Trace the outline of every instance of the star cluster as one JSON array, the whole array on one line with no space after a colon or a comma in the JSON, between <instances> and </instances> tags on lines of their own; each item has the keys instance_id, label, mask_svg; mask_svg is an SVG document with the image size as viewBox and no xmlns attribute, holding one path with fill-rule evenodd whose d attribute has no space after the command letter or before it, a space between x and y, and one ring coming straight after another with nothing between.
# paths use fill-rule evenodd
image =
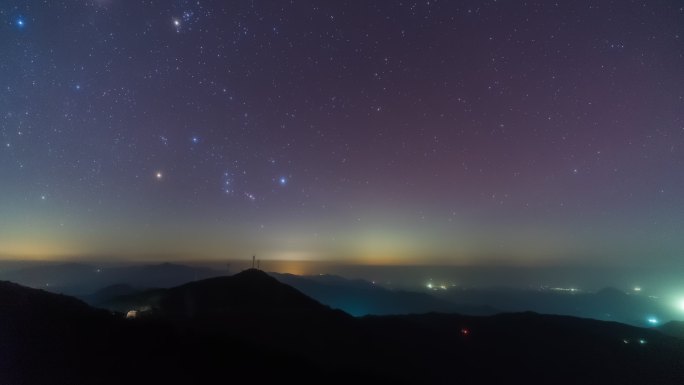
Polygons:
<instances>
[{"instance_id":1,"label":"star cluster","mask_svg":"<svg viewBox=\"0 0 684 385\"><path fill-rule=\"evenodd\" d=\"M172 2L76 1L25 2L9 0L0 5L0 187L0 255L10 258L84 256L218 258L243 257L257 251L266 258L333 259L371 263L475 263L492 260L519 263L673 260L683 253L684 137L684 9L678 1L632 2L465 1L379 2L315 1L176 1Z\"/></svg>"}]
</instances>

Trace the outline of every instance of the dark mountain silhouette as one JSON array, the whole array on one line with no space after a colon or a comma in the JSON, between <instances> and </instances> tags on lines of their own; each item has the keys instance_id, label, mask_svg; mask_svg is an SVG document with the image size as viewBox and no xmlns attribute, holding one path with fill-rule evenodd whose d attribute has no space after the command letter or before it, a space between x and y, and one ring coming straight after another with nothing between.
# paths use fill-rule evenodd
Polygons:
<instances>
[{"instance_id":1,"label":"dark mountain silhouette","mask_svg":"<svg viewBox=\"0 0 684 385\"><path fill-rule=\"evenodd\" d=\"M499 311L516 312L524 311L577 316L602 320L612 320L639 326L655 326L647 320L654 319L663 322L679 318L680 314L676 313L669 304L639 293L625 293L617 289L611 288L595 293L583 292L570 293L550 290L523 290L507 288L495 289L466 289L452 288L421 293L385 289L364 280L352 280L332 275L322 275L302 277L284 274L273 274L281 281L295 287L323 304L345 311L353 316L403 314L431 312L456 312L461 314L480 315L494 314ZM213 269L173 264L165 264L99 268L93 265L71 263L67 264L44 265L10 271L0 272L0 279L10 280L27 286L76 296L94 306L120 311L142 306L150 302L158 293L154 291L139 295L136 294L149 288L168 288L203 279L220 276L224 273ZM109 286L115 286L102 292L98 291ZM129 292L127 286L136 289ZM152 298L143 299L144 294Z\"/></svg>"},{"instance_id":2,"label":"dark mountain silhouette","mask_svg":"<svg viewBox=\"0 0 684 385\"><path fill-rule=\"evenodd\" d=\"M282 348L274 342L257 344L253 338L243 338L246 329L238 327L252 321L282 327L271 318L256 314L235 318L236 325L222 323L214 328L206 327L200 315L182 321L173 314L169 319L156 315L139 320L125 320L123 315L95 309L74 298L0 281L0 384L167 384L214 383L228 376L233 382L248 379L252 383L270 384L285 378L298 378L304 383L316 383L322 378L330 378L331 383L342 384L351 378L344 374L335 375L326 367ZM327 313L332 311L290 288L279 287L286 292L279 296L280 303L270 302L275 307L286 309L290 299L312 311L319 310ZM228 285L232 289L242 290L255 284L260 289L259 281L248 279L243 282L234 281ZM207 286L190 287L187 292L198 294L209 288L222 289L207 281ZM177 309L173 303L176 294L186 292L184 287L169 294L171 304L168 309Z\"/></svg>"},{"instance_id":3,"label":"dark mountain silhouette","mask_svg":"<svg viewBox=\"0 0 684 385\"><path fill-rule=\"evenodd\" d=\"M101 349L88 343L97 339L101 340L102 336L97 330L108 330L112 320L110 313L93 309L81 301L74 298L25 287L10 282L0 282L0 383L6 384L59 383L76 373L76 378L90 378L86 373L80 373L79 365L89 363L88 357L81 357L74 352L87 351L97 354Z\"/></svg>"},{"instance_id":4,"label":"dark mountain silhouette","mask_svg":"<svg viewBox=\"0 0 684 385\"><path fill-rule=\"evenodd\" d=\"M55 294L37 289L32 289L10 282L4 281L0 281L0 302L1 306L0 316L4 323L17 320L37 318L50 318L67 315L70 317L82 317L97 313L103 313L96 311L83 302L75 298L63 295ZM4 330L0 327L0 331Z\"/></svg>"},{"instance_id":5,"label":"dark mountain silhouette","mask_svg":"<svg viewBox=\"0 0 684 385\"><path fill-rule=\"evenodd\" d=\"M96 310L75 299L6 283L0 285L0 304L10 304L0 314L0 384L65 384L69 383L128 384L162 383L167 384L232 382L269 383L288 381L311 383L473 384L478 383L577 384L684 384L684 342L653 329L645 329L612 322L528 313L503 314L484 317L433 313L420 315L352 317L323 305L260 271L249 270L234 276L213 278L158 291L157 305L146 315L134 320L125 320L122 315Z\"/></svg>"},{"instance_id":6,"label":"dark mountain silhouette","mask_svg":"<svg viewBox=\"0 0 684 385\"><path fill-rule=\"evenodd\" d=\"M163 319L183 328L189 327L229 338L249 339L250 343L269 344L277 341L276 346L291 346L287 350L287 354L303 355L310 350L325 350L327 346L340 346L346 342L341 334L329 333L327 329L347 328L352 319L349 315L321 304L288 285L282 283L260 270L250 269L232 276L217 277L182 285L174 288L152 290L116 299L120 305L124 303L136 306L128 308L143 311L139 315L144 318ZM226 330L226 325L230 325L230 330ZM305 346L307 351L299 350ZM319 357L310 357L315 361ZM325 329L319 326L326 325Z\"/></svg>"},{"instance_id":7,"label":"dark mountain silhouette","mask_svg":"<svg viewBox=\"0 0 684 385\"><path fill-rule=\"evenodd\" d=\"M344 311L354 316L408 314L416 313L439 312L478 315L496 314L496 310L490 307L470 305L461 305L435 297L430 294L398 290L389 290L363 280L350 280L335 275L299 276L290 274L268 273L282 282L292 286L324 304Z\"/></svg>"},{"instance_id":8,"label":"dark mountain silhouette","mask_svg":"<svg viewBox=\"0 0 684 385\"><path fill-rule=\"evenodd\" d=\"M183 317L196 317L219 316L241 313L260 314L274 314L279 316L303 313L308 315L330 312L330 308L319 303L290 286L284 284L260 270L250 269L232 276L218 277L190 283L181 286L166 290L156 307L166 316Z\"/></svg>"},{"instance_id":9,"label":"dark mountain silhouette","mask_svg":"<svg viewBox=\"0 0 684 385\"><path fill-rule=\"evenodd\" d=\"M684 339L684 321L672 321L658 327L658 329L665 334L676 337Z\"/></svg>"},{"instance_id":10,"label":"dark mountain silhouette","mask_svg":"<svg viewBox=\"0 0 684 385\"><path fill-rule=\"evenodd\" d=\"M119 296L115 296L99 303L99 306L113 310L122 311L146 308L157 314L165 316L192 318L190 317L218 316L227 314L267 312L282 315L293 313L328 312L330 308L323 305L290 286L284 284L258 269L249 269L232 276L217 277L189 283L169 289L153 289L138 291Z\"/></svg>"}]
</instances>

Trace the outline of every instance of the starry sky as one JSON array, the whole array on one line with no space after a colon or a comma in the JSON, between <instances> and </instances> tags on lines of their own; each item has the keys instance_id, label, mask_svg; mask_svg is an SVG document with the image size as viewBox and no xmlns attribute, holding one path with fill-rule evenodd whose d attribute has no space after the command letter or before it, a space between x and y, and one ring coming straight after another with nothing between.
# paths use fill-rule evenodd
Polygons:
<instances>
[{"instance_id":1,"label":"starry sky","mask_svg":"<svg viewBox=\"0 0 684 385\"><path fill-rule=\"evenodd\" d=\"M255 253L264 259L330 261L367 264L544 265L669 265L681 260L684 246L684 6L681 1L257 1L118 1L1 1L0 10L0 258L9 259L217 260L247 258Z\"/></svg>"}]
</instances>

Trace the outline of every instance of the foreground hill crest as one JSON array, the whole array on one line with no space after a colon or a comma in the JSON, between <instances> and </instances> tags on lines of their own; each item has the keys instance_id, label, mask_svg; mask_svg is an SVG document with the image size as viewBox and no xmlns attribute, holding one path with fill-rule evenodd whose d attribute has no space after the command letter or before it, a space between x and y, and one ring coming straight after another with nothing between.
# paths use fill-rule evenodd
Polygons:
<instances>
[{"instance_id":1,"label":"foreground hill crest","mask_svg":"<svg viewBox=\"0 0 684 385\"><path fill-rule=\"evenodd\" d=\"M167 290L162 294L158 304L158 310L167 315L188 317L226 315L233 313L276 313L284 315L304 312L309 313L326 313L332 310L291 287L280 282L263 271L255 269L248 269L232 276L217 277L189 283Z\"/></svg>"}]
</instances>

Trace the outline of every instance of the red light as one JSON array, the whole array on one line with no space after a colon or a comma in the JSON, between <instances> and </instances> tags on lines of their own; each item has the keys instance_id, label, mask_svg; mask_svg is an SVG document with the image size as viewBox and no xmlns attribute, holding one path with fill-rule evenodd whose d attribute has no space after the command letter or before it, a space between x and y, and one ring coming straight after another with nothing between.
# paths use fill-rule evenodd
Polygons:
<instances>
[{"instance_id":1,"label":"red light","mask_svg":"<svg viewBox=\"0 0 684 385\"><path fill-rule=\"evenodd\" d=\"M461 334L465 336L468 335L469 335L470 332L469 329L465 328L462 328L460 332L461 332Z\"/></svg>"}]
</instances>

